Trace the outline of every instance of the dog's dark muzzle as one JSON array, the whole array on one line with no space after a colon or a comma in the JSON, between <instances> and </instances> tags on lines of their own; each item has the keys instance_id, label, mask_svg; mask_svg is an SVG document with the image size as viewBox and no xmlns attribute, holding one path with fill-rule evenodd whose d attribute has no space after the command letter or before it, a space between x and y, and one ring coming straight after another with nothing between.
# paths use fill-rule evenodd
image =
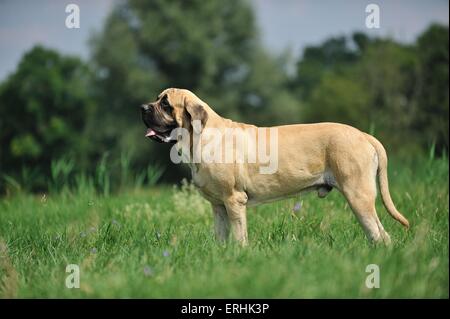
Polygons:
<instances>
[{"instance_id":1,"label":"dog's dark muzzle","mask_svg":"<svg viewBox=\"0 0 450 319\"><path fill-rule=\"evenodd\" d=\"M141 113L142 119L147 128L147 132L146 132L145 136L151 139L161 143L166 143L170 142L171 143L176 142L171 140L170 136L171 132L176 126L174 125L168 125L159 119L155 111L155 107L151 104L142 104L141 107Z\"/></svg>"},{"instance_id":2,"label":"dog's dark muzzle","mask_svg":"<svg viewBox=\"0 0 450 319\"><path fill-rule=\"evenodd\" d=\"M141 105L141 116L143 121L147 128L151 128L157 130L161 132L165 131L164 125L156 118L155 109L153 105L149 104L145 104Z\"/></svg>"}]
</instances>

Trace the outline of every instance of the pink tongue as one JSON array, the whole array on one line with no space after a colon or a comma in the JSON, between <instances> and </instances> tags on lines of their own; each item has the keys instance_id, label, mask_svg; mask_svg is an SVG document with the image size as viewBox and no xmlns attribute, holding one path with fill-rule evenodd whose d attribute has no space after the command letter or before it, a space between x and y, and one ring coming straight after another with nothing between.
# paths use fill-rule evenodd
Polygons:
<instances>
[{"instance_id":1,"label":"pink tongue","mask_svg":"<svg viewBox=\"0 0 450 319\"><path fill-rule=\"evenodd\" d=\"M154 131L150 128L148 128L146 133L145 137L150 137L156 135L156 132Z\"/></svg>"}]
</instances>

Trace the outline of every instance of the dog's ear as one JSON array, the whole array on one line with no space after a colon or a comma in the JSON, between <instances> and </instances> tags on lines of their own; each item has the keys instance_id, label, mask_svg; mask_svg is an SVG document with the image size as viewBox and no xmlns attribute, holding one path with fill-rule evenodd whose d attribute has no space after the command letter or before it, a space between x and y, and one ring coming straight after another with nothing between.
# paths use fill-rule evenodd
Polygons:
<instances>
[{"instance_id":1,"label":"dog's ear","mask_svg":"<svg viewBox=\"0 0 450 319\"><path fill-rule=\"evenodd\" d=\"M200 103L196 102L187 102L185 108L187 113L188 113L191 120L191 124L193 128L194 133L199 134L200 134L205 126L208 119L208 114L205 109Z\"/></svg>"}]
</instances>

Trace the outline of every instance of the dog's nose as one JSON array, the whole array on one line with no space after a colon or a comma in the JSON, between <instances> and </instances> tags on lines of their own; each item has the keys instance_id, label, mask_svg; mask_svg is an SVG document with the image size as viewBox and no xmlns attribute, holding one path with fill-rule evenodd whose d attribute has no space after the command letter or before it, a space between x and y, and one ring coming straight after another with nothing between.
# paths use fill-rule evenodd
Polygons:
<instances>
[{"instance_id":1,"label":"dog's nose","mask_svg":"<svg viewBox=\"0 0 450 319\"><path fill-rule=\"evenodd\" d=\"M140 106L141 110L142 111L146 111L150 108L149 107L147 104L143 104Z\"/></svg>"}]
</instances>

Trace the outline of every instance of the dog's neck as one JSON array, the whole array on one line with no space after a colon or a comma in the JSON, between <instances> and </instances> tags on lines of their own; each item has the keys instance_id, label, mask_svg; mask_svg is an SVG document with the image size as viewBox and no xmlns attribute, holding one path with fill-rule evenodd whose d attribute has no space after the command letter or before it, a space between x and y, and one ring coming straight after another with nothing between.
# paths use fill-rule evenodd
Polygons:
<instances>
[{"instance_id":1,"label":"dog's neck","mask_svg":"<svg viewBox=\"0 0 450 319\"><path fill-rule=\"evenodd\" d=\"M230 119L223 117L214 111L210 106L205 103L203 106L208 114L208 119L205 125L205 128L219 128L217 129L231 128L247 126L247 125L254 126L252 125L234 121Z\"/></svg>"}]
</instances>

